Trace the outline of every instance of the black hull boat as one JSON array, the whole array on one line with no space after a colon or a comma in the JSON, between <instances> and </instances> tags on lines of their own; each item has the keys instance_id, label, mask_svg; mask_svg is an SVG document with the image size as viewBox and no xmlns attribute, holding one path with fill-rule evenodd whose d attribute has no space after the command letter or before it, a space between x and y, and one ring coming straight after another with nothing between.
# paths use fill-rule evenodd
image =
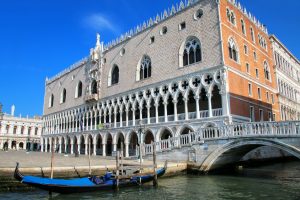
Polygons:
<instances>
[{"instance_id":1,"label":"black hull boat","mask_svg":"<svg viewBox=\"0 0 300 200\"><path fill-rule=\"evenodd\" d=\"M109 190L113 189L117 187L117 179L111 175L113 173L107 173L103 176L100 177L96 176L72 179L53 179L34 176L25 176L20 173L19 168L19 163L17 163L14 174L15 179L16 179L22 183L44 190L51 192L63 194L79 193L90 192L96 191ZM135 186L155 180L154 179L154 174L149 174L145 175L134 175L128 178L122 178L118 180L118 188L126 187ZM165 174L167 167L167 161L164 167L159 169L156 171L157 177L161 177Z\"/></svg>"}]
</instances>

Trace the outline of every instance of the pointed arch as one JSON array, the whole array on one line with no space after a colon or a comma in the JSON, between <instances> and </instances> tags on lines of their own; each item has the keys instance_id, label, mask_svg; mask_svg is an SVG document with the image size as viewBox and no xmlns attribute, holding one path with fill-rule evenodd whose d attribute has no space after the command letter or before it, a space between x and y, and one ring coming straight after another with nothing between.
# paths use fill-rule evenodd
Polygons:
<instances>
[{"instance_id":1,"label":"pointed arch","mask_svg":"<svg viewBox=\"0 0 300 200\"><path fill-rule=\"evenodd\" d=\"M75 98L80 98L82 95L83 85L81 81L79 81L76 87L75 94Z\"/></svg>"},{"instance_id":2,"label":"pointed arch","mask_svg":"<svg viewBox=\"0 0 300 200\"><path fill-rule=\"evenodd\" d=\"M60 102L61 104L66 102L66 90L64 87L61 93L61 95Z\"/></svg>"},{"instance_id":3,"label":"pointed arch","mask_svg":"<svg viewBox=\"0 0 300 200\"><path fill-rule=\"evenodd\" d=\"M48 107L51 108L54 106L54 96L52 93L49 98L49 102Z\"/></svg>"},{"instance_id":4,"label":"pointed arch","mask_svg":"<svg viewBox=\"0 0 300 200\"><path fill-rule=\"evenodd\" d=\"M144 55L137 65L136 78L137 81L145 79L151 77L152 71L152 64L151 59L148 55Z\"/></svg>"},{"instance_id":5,"label":"pointed arch","mask_svg":"<svg viewBox=\"0 0 300 200\"><path fill-rule=\"evenodd\" d=\"M91 83L91 94L97 94L98 92L97 91L98 89L97 82L94 78L93 81Z\"/></svg>"},{"instance_id":6,"label":"pointed arch","mask_svg":"<svg viewBox=\"0 0 300 200\"><path fill-rule=\"evenodd\" d=\"M233 38L231 36L228 41L228 45L229 55L230 59L234 60L235 62L239 62L239 53L238 48L236 44L237 44Z\"/></svg>"},{"instance_id":7,"label":"pointed arch","mask_svg":"<svg viewBox=\"0 0 300 200\"><path fill-rule=\"evenodd\" d=\"M182 67L196 63L202 61L202 54L201 43L199 39L197 37L193 36L189 36L182 44L179 51L179 63L180 67Z\"/></svg>"},{"instance_id":8,"label":"pointed arch","mask_svg":"<svg viewBox=\"0 0 300 200\"><path fill-rule=\"evenodd\" d=\"M271 81L271 75L269 66L267 62L268 61L264 61L264 76L266 80Z\"/></svg>"},{"instance_id":9,"label":"pointed arch","mask_svg":"<svg viewBox=\"0 0 300 200\"><path fill-rule=\"evenodd\" d=\"M119 69L118 65L114 64L110 70L109 72L108 79L108 86L111 86L119 83Z\"/></svg>"}]
</instances>

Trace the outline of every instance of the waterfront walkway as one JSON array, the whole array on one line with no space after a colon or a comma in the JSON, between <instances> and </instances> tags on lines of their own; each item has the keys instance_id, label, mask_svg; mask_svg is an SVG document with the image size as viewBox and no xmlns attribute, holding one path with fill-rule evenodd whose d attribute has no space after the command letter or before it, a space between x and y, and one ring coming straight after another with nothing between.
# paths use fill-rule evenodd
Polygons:
<instances>
[{"instance_id":1,"label":"waterfront walkway","mask_svg":"<svg viewBox=\"0 0 300 200\"><path fill-rule=\"evenodd\" d=\"M50 172L51 158L51 153L32 152L18 151L0 151L0 177L7 173L12 174L16 165L16 161L20 163L20 167L23 172L33 174L40 174L42 170L47 176ZM66 156L63 154L55 154L54 163L54 168L55 172L59 172L63 175L70 172L75 173L75 170L81 174L87 174L89 167L89 163L88 156L81 155L78 157L71 155ZM104 171L108 168L110 170L115 169L116 163L114 157L107 157L91 156L91 167L93 174L98 174ZM173 162L168 164L169 169L173 172L178 172L186 169L186 163L178 163ZM130 168L139 169L139 160L135 159L135 160L123 160L124 167L131 166ZM152 169L152 160L143 160L143 168L147 171ZM158 166L162 166L164 162L158 162Z\"/></svg>"}]
</instances>

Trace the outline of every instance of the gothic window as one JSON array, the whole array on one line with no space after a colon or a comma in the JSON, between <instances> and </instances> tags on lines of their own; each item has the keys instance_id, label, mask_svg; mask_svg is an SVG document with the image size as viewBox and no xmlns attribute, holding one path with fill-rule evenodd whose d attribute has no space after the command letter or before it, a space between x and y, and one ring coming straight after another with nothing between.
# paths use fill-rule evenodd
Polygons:
<instances>
[{"instance_id":1,"label":"gothic window","mask_svg":"<svg viewBox=\"0 0 300 200\"><path fill-rule=\"evenodd\" d=\"M228 8L227 7L226 13L228 21L232 22L230 23L234 25L236 24L236 20L234 12L232 11Z\"/></svg>"},{"instance_id":2,"label":"gothic window","mask_svg":"<svg viewBox=\"0 0 300 200\"><path fill-rule=\"evenodd\" d=\"M113 85L119 83L119 67L116 65L114 65L111 76L111 85Z\"/></svg>"},{"instance_id":3,"label":"gothic window","mask_svg":"<svg viewBox=\"0 0 300 200\"><path fill-rule=\"evenodd\" d=\"M271 79L270 74L270 70L267 62L265 60L264 65L264 73L265 79L269 80L270 82Z\"/></svg>"},{"instance_id":4,"label":"gothic window","mask_svg":"<svg viewBox=\"0 0 300 200\"><path fill-rule=\"evenodd\" d=\"M38 128L36 126L35 131L35 135L39 134L38 133Z\"/></svg>"},{"instance_id":5,"label":"gothic window","mask_svg":"<svg viewBox=\"0 0 300 200\"><path fill-rule=\"evenodd\" d=\"M139 73L140 77L140 80L145 79L151 77L151 70L152 66L150 57L148 56L143 56L142 60L141 60Z\"/></svg>"},{"instance_id":6,"label":"gothic window","mask_svg":"<svg viewBox=\"0 0 300 200\"><path fill-rule=\"evenodd\" d=\"M49 98L49 103L48 107L50 108L53 107L54 103L54 96L52 93L51 96Z\"/></svg>"},{"instance_id":7,"label":"gothic window","mask_svg":"<svg viewBox=\"0 0 300 200\"><path fill-rule=\"evenodd\" d=\"M243 19L242 18L241 23L242 32L245 36L246 34L246 29L245 24Z\"/></svg>"},{"instance_id":8,"label":"gothic window","mask_svg":"<svg viewBox=\"0 0 300 200\"><path fill-rule=\"evenodd\" d=\"M237 47L233 39L231 38L230 37L228 45L229 51L229 55L230 59L231 59L237 62L239 61L239 59Z\"/></svg>"},{"instance_id":9,"label":"gothic window","mask_svg":"<svg viewBox=\"0 0 300 200\"><path fill-rule=\"evenodd\" d=\"M14 126L13 130L13 134L16 134L17 132L17 126Z\"/></svg>"},{"instance_id":10,"label":"gothic window","mask_svg":"<svg viewBox=\"0 0 300 200\"><path fill-rule=\"evenodd\" d=\"M82 96L82 87L83 89L82 83L83 82L79 81L78 85L77 85L75 94L75 98L78 98Z\"/></svg>"},{"instance_id":11,"label":"gothic window","mask_svg":"<svg viewBox=\"0 0 300 200\"><path fill-rule=\"evenodd\" d=\"M31 127L28 127L28 135L30 135L31 131Z\"/></svg>"},{"instance_id":12,"label":"gothic window","mask_svg":"<svg viewBox=\"0 0 300 200\"><path fill-rule=\"evenodd\" d=\"M250 29L251 38L254 43L255 41L254 31L252 27Z\"/></svg>"},{"instance_id":13,"label":"gothic window","mask_svg":"<svg viewBox=\"0 0 300 200\"><path fill-rule=\"evenodd\" d=\"M66 89L64 88L61 94L60 104L61 103L65 103L66 101Z\"/></svg>"},{"instance_id":14,"label":"gothic window","mask_svg":"<svg viewBox=\"0 0 300 200\"><path fill-rule=\"evenodd\" d=\"M97 94L97 84L96 80L93 80L91 84L91 94Z\"/></svg>"},{"instance_id":15,"label":"gothic window","mask_svg":"<svg viewBox=\"0 0 300 200\"><path fill-rule=\"evenodd\" d=\"M188 39L185 44L182 57L182 66L186 66L195 63L200 62L202 59L201 45L199 40L197 38L193 37L189 39Z\"/></svg>"}]
</instances>

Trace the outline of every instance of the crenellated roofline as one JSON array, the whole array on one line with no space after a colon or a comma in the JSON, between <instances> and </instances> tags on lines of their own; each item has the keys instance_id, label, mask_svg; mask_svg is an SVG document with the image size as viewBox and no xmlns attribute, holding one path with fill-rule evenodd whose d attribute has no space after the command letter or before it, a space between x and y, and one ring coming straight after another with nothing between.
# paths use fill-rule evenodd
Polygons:
<instances>
[{"instance_id":1,"label":"crenellated roofline","mask_svg":"<svg viewBox=\"0 0 300 200\"><path fill-rule=\"evenodd\" d=\"M132 38L153 27L188 9L194 6L203 0L184 0L186 1L181 0L180 2L175 5L173 5L169 8L160 13L139 25L131 29L124 34L110 42L109 42L103 46L103 53L104 53L124 42ZM251 21L259 28L268 35L267 29L261 22L256 19L256 17L249 12L236 0L226 0L238 9ZM88 62L89 57L87 56L56 75L51 78L46 78L46 85L51 83L81 66ZM220 0L216 0L217 3Z\"/></svg>"}]
</instances>

